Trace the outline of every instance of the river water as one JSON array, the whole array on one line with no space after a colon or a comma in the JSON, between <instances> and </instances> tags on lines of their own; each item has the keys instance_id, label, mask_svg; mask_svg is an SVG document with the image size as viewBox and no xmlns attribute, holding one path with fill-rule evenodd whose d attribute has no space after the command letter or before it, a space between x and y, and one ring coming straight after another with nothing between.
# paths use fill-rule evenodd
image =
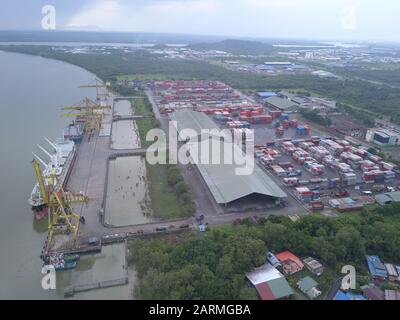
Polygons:
<instances>
[{"instance_id":1,"label":"river water","mask_svg":"<svg viewBox=\"0 0 400 320\"><path fill-rule=\"evenodd\" d=\"M86 96L94 98L95 92L91 89L78 89L79 84L93 83L95 75L75 66L44 58L0 51L0 148L1 152L0 183L0 299L53 299L62 298L61 294L54 291L44 291L41 287L41 261L39 257L43 240L46 235L46 223L35 222L27 201L35 180L31 163L33 150L40 154L36 145L40 144L49 149L42 136L46 136L51 140L61 137L63 128L69 119L61 117L60 107L74 105ZM84 294L80 298L121 298L124 291L115 287L105 291L99 290Z\"/></svg>"}]
</instances>

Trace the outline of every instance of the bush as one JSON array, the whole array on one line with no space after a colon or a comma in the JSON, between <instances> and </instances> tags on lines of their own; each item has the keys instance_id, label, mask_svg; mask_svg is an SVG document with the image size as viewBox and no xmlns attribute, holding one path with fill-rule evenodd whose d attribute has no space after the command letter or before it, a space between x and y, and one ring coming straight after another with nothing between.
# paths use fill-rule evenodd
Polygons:
<instances>
[{"instance_id":1,"label":"bush","mask_svg":"<svg viewBox=\"0 0 400 320\"><path fill-rule=\"evenodd\" d=\"M186 204L190 204L192 200L192 197L190 193L188 192L184 192L186 193L181 194L180 199Z\"/></svg>"},{"instance_id":2,"label":"bush","mask_svg":"<svg viewBox=\"0 0 400 320\"><path fill-rule=\"evenodd\" d=\"M178 196L187 193L189 188L188 187L186 183L183 180L179 182L174 186L174 188ZM182 199L181 196L180 198Z\"/></svg>"}]
</instances>

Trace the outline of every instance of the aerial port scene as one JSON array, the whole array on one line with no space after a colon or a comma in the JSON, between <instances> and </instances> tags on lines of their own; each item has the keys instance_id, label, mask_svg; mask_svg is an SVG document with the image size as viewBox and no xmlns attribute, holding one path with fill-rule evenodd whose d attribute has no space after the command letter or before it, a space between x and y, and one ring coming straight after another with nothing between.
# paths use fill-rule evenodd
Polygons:
<instances>
[{"instance_id":1,"label":"aerial port scene","mask_svg":"<svg viewBox=\"0 0 400 320\"><path fill-rule=\"evenodd\" d=\"M129 300L141 310L143 319L166 315L174 317L252 315L267 311L269 301L343 301L400 300L400 43L395 2L331 0L325 7L315 1L226 1L222 0L154 1L102 0L47 4L35 0L29 5L6 0L0 16L0 89L2 97L0 191L1 214L0 235L0 300ZM373 31L367 23L371 11L381 23ZM317 12L319 16L298 25L298 16L310 17ZM207 301L199 311L190 303L203 300ZM241 27L231 21L241 18L249 21ZM8 18L21 10L20 18ZM284 18L288 24L277 27Z\"/></svg>"}]
</instances>

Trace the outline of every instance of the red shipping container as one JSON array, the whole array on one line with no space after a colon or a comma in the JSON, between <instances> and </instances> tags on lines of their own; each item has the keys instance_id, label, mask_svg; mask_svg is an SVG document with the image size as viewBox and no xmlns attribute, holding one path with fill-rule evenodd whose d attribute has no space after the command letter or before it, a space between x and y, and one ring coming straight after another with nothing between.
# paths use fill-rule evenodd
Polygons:
<instances>
[{"instance_id":1,"label":"red shipping container","mask_svg":"<svg viewBox=\"0 0 400 320\"><path fill-rule=\"evenodd\" d=\"M280 117L282 113L281 111L269 111L269 113L272 117L274 120Z\"/></svg>"},{"instance_id":2,"label":"red shipping container","mask_svg":"<svg viewBox=\"0 0 400 320\"><path fill-rule=\"evenodd\" d=\"M286 129L290 128L289 127L289 121L287 120L286 119L283 123L283 127Z\"/></svg>"},{"instance_id":3,"label":"red shipping container","mask_svg":"<svg viewBox=\"0 0 400 320\"><path fill-rule=\"evenodd\" d=\"M290 124L289 122L290 127L295 128L299 127L298 126L298 121L297 119L294 119L290 120Z\"/></svg>"}]
</instances>

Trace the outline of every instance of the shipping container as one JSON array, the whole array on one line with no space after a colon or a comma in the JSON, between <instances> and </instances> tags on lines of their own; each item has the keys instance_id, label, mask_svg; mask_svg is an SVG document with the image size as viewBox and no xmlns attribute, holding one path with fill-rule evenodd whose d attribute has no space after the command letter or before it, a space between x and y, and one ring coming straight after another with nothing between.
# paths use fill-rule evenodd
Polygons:
<instances>
[{"instance_id":1,"label":"shipping container","mask_svg":"<svg viewBox=\"0 0 400 320\"><path fill-rule=\"evenodd\" d=\"M282 112L277 110L271 110L270 112L269 110L269 115L271 115L274 120L278 119L281 116Z\"/></svg>"},{"instance_id":2,"label":"shipping container","mask_svg":"<svg viewBox=\"0 0 400 320\"><path fill-rule=\"evenodd\" d=\"M296 119L291 119L289 124L291 128L297 128L298 124L298 120Z\"/></svg>"},{"instance_id":3,"label":"shipping container","mask_svg":"<svg viewBox=\"0 0 400 320\"><path fill-rule=\"evenodd\" d=\"M279 118L280 121L282 122L286 120L289 120L289 115L287 114L281 114Z\"/></svg>"}]
</instances>

